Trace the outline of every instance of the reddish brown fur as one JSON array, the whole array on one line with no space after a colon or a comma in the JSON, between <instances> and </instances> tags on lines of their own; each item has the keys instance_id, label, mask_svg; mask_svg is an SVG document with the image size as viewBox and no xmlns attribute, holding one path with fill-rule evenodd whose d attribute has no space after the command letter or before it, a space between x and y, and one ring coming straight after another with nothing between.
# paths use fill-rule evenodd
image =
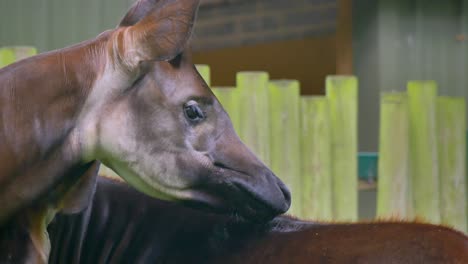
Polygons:
<instances>
[{"instance_id":1,"label":"reddish brown fur","mask_svg":"<svg viewBox=\"0 0 468 264\"><path fill-rule=\"evenodd\" d=\"M396 221L388 222L373 222L350 224L320 223L281 216L269 223L262 225L239 222L232 218L194 210L177 204L160 201L140 194L119 181L100 178L92 206L83 214L68 216L59 215L50 228L53 245L63 245L54 247L52 251L51 263L95 263L101 260L105 263L236 263L244 264L252 263L336 263L398 263L403 264L468 263L468 237L461 233L445 227L421 223Z\"/></svg>"},{"instance_id":2,"label":"reddish brown fur","mask_svg":"<svg viewBox=\"0 0 468 264\"><path fill-rule=\"evenodd\" d=\"M321 225L295 232L275 234L269 234L265 237L246 244L243 249L232 253L229 258L225 256L218 258L218 260L225 259L224 263L369 263L468 263L468 240L465 235L448 228L426 224L398 222L374 222L376 223L340 224Z\"/></svg>"}]
</instances>

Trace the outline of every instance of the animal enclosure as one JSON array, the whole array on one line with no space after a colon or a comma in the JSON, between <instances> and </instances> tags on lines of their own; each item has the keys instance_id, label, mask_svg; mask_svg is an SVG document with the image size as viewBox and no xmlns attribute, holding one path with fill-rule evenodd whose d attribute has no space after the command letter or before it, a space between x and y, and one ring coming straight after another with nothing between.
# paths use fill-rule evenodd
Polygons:
<instances>
[{"instance_id":1,"label":"animal enclosure","mask_svg":"<svg viewBox=\"0 0 468 264\"><path fill-rule=\"evenodd\" d=\"M238 87L212 87L213 91L230 116L235 129L246 144L291 188L293 202L289 213L303 218L325 220L354 221L358 219L358 164L357 133L358 79L352 76L330 76L325 80L326 96L300 96L300 82L293 80L270 80L267 72L239 72L236 77ZM439 96L436 82L430 81L408 81L407 92L386 92L381 94L378 174L377 216L382 218L395 217L407 219L419 218L432 223L442 223L467 232L467 146L466 103L464 98ZM0 48L0 67L35 53L35 48ZM206 65L196 65L199 71L209 85L211 69ZM101 174L109 174L108 169L102 168Z\"/></svg>"},{"instance_id":2,"label":"animal enclosure","mask_svg":"<svg viewBox=\"0 0 468 264\"><path fill-rule=\"evenodd\" d=\"M214 92L229 114L242 140L249 146L288 184L292 191L292 207L289 212L300 217L325 220L354 221L358 219L358 156L369 159L369 153L359 154L357 150L357 133L358 79L353 76L330 76L325 80L326 96L300 96L300 83L294 80L269 80L267 72L239 72L236 77L238 87L212 87ZM467 148L466 103L463 97L438 96L436 83L432 81L408 81L407 92L388 92L381 95L380 132L377 190L377 218L419 219L433 223L442 223L466 232L467 220L466 170L467 162ZM206 65L197 65L199 71L208 83L210 82L210 68Z\"/></svg>"}]
</instances>

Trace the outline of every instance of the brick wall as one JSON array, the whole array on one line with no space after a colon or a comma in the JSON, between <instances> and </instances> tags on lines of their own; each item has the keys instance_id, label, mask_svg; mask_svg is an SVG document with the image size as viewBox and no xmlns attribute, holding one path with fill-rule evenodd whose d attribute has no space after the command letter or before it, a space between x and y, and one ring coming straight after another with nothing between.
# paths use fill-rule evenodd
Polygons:
<instances>
[{"instance_id":1,"label":"brick wall","mask_svg":"<svg viewBox=\"0 0 468 264\"><path fill-rule=\"evenodd\" d=\"M337 0L206 0L200 8L192 44L194 49L198 51L255 44L274 41L298 39L314 36L334 33L336 28L337 6Z\"/></svg>"}]
</instances>

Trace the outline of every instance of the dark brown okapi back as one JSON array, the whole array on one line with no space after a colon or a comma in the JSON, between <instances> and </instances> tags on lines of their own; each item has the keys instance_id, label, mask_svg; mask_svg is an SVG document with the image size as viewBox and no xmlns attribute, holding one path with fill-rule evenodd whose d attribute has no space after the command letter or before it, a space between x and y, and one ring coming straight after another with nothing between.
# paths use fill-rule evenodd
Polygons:
<instances>
[{"instance_id":1,"label":"dark brown okapi back","mask_svg":"<svg viewBox=\"0 0 468 264\"><path fill-rule=\"evenodd\" d=\"M58 215L49 228L54 247L52 248L51 263L202 263L228 263L251 264L266 263L272 264L293 263L347 263L379 264L386 263L413 264L461 264L468 263L468 237L461 233L445 227L421 223L385 222L346 224L323 224L303 221L282 215L265 224L256 224L238 221L234 218L188 208L177 204L161 201L144 196L122 183L100 177L92 205L83 213L69 216Z\"/></svg>"}]
</instances>

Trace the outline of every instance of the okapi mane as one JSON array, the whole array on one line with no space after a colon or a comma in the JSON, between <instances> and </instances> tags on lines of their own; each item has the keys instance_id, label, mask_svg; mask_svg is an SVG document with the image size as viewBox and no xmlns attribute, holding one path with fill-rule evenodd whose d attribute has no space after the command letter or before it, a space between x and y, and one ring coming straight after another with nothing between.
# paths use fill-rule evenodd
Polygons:
<instances>
[{"instance_id":1,"label":"okapi mane","mask_svg":"<svg viewBox=\"0 0 468 264\"><path fill-rule=\"evenodd\" d=\"M390 217L379 217L374 220L362 221L359 222L362 223L385 223L389 222L398 223L411 223L424 225L428 225L455 232L460 234L461 235L466 236L466 234L450 225L442 223L438 224L431 223L431 222L424 218L419 216L414 217L414 219L407 219L400 217L396 216L392 216Z\"/></svg>"},{"instance_id":2,"label":"okapi mane","mask_svg":"<svg viewBox=\"0 0 468 264\"><path fill-rule=\"evenodd\" d=\"M364 219L354 222L348 221L330 220L312 219L308 219L300 218L290 215L282 215L289 219L298 223L303 227L307 227L307 223L315 225L331 225L370 224L415 224L424 225L441 228L448 231L454 231L466 237L466 234L450 225L442 223L438 224L432 223L423 217L417 216L412 219L406 218L396 215L385 217L377 217L374 219ZM280 231L280 229L277 230Z\"/></svg>"}]
</instances>

